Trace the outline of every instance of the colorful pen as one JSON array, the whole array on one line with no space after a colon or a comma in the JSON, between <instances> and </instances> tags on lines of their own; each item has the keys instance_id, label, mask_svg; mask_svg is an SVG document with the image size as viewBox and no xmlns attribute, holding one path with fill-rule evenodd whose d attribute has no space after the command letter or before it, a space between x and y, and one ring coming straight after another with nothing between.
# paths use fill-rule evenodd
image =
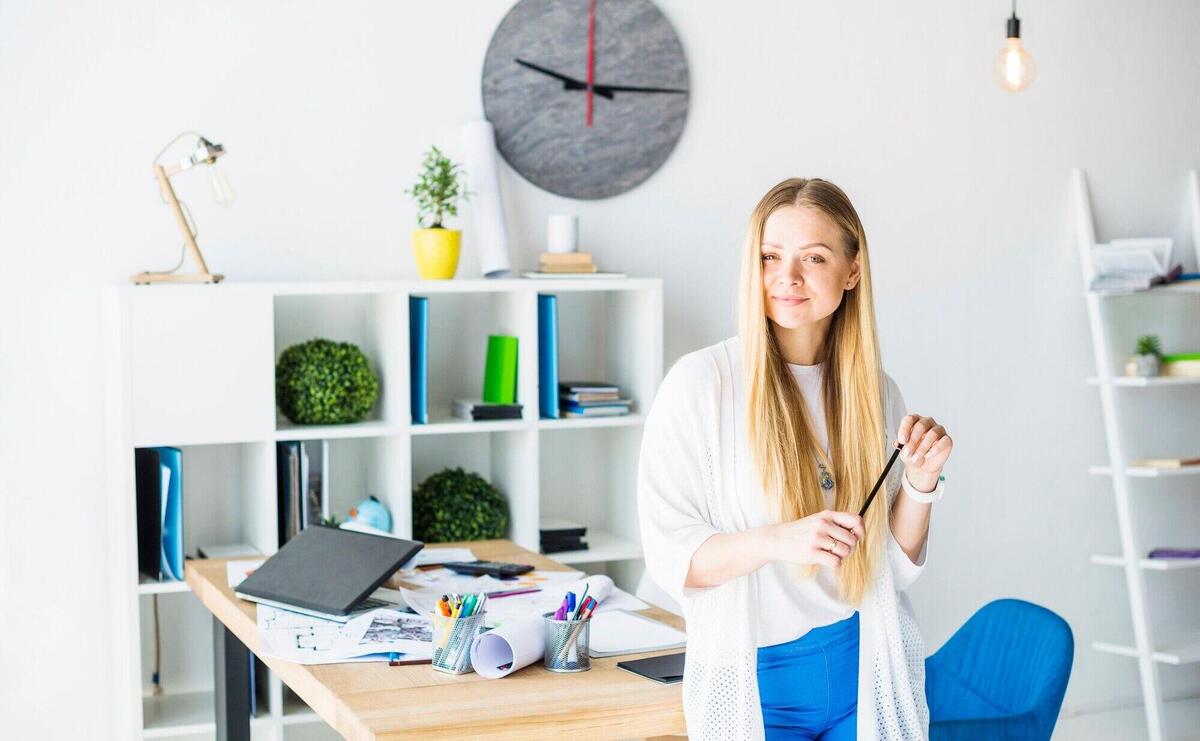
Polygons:
<instances>
[{"instance_id":1,"label":"colorful pen","mask_svg":"<svg viewBox=\"0 0 1200 741\"><path fill-rule=\"evenodd\" d=\"M574 619L578 619L582 611L584 604L587 600L587 596L589 584L585 583L585 588L581 596L579 605L574 614Z\"/></svg>"},{"instance_id":2,"label":"colorful pen","mask_svg":"<svg viewBox=\"0 0 1200 741\"><path fill-rule=\"evenodd\" d=\"M522 594L533 593L542 591L540 587L533 587L531 588L520 588L509 590L499 590L485 593L485 597L497 598Z\"/></svg>"}]
</instances>

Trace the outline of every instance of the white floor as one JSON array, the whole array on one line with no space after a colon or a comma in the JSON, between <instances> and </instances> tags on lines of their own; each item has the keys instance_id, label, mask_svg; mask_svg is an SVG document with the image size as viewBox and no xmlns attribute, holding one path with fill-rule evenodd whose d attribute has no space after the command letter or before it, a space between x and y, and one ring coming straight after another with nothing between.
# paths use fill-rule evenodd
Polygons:
<instances>
[{"instance_id":1,"label":"white floor","mask_svg":"<svg viewBox=\"0 0 1200 741\"><path fill-rule=\"evenodd\" d=\"M1148 738L1142 706L1137 706L1119 710L1085 714L1067 718L1060 718L1053 737L1055 741L1135 741ZM1200 741L1200 697L1167 703L1164 708L1166 737L1172 741Z\"/></svg>"}]
</instances>

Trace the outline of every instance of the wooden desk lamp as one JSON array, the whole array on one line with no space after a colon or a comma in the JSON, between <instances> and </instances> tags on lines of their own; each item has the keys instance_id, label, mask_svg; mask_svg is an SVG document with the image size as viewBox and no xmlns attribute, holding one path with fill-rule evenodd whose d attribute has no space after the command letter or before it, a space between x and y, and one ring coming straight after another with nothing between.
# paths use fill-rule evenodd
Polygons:
<instances>
[{"instance_id":1,"label":"wooden desk lamp","mask_svg":"<svg viewBox=\"0 0 1200 741\"><path fill-rule=\"evenodd\" d=\"M178 198L170 182L171 177L199 165L209 165L213 192L216 202L221 205L229 205L234 199L234 191L215 161L225 153L223 145L213 143L197 133L189 131L181 134L168 143L154 160L154 170L164 202L169 205L184 235L183 253L176 267L166 271L146 271L135 274L131 279L134 284L165 283L216 283L223 280L224 275L211 273L201 253L196 240L198 232L190 218L190 211L185 212L185 206ZM191 154L178 162L164 165L158 162L169 148L185 137L196 137L196 145ZM193 273L177 273L189 253L199 272Z\"/></svg>"}]
</instances>

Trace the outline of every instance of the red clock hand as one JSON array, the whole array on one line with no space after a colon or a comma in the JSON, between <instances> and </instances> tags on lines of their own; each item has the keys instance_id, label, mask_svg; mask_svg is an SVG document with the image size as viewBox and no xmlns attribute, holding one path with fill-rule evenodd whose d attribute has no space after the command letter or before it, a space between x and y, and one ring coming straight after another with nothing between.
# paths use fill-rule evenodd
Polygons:
<instances>
[{"instance_id":1,"label":"red clock hand","mask_svg":"<svg viewBox=\"0 0 1200 741\"><path fill-rule=\"evenodd\" d=\"M594 75L595 33L595 6L596 0L589 0L588 35L587 60L586 95L586 126L591 128L593 121L593 97Z\"/></svg>"}]
</instances>

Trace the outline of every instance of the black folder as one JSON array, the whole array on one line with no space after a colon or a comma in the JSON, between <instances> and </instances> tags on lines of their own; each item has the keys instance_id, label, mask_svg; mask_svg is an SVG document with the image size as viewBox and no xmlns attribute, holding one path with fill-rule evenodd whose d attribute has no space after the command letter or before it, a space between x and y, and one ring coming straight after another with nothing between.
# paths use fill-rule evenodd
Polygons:
<instances>
[{"instance_id":1,"label":"black folder","mask_svg":"<svg viewBox=\"0 0 1200 741\"><path fill-rule=\"evenodd\" d=\"M335 619L346 616L424 546L420 542L316 525L304 529L239 584L234 592L240 597Z\"/></svg>"},{"instance_id":2,"label":"black folder","mask_svg":"<svg viewBox=\"0 0 1200 741\"><path fill-rule=\"evenodd\" d=\"M685 651L636 660L618 662L617 667L663 684L675 684L681 682L683 678L685 663Z\"/></svg>"}]
</instances>

